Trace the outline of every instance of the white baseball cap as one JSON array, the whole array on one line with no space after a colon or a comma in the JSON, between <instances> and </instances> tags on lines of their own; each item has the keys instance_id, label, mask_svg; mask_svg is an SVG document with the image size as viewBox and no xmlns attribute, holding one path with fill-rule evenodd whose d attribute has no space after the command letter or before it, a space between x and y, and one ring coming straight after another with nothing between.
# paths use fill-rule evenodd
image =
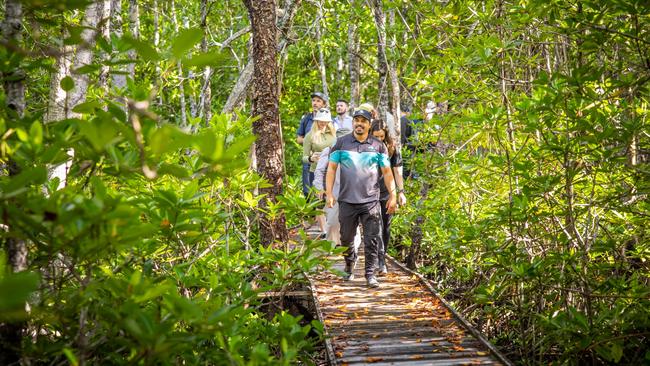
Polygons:
<instances>
[{"instance_id":1,"label":"white baseball cap","mask_svg":"<svg viewBox=\"0 0 650 366\"><path fill-rule=\"evenodd\" d=\"M328 108L322 108L317 111L316 112L313 118L314 121L321 121L332 122L331 114Z\"/></svg>"}]
</instances>

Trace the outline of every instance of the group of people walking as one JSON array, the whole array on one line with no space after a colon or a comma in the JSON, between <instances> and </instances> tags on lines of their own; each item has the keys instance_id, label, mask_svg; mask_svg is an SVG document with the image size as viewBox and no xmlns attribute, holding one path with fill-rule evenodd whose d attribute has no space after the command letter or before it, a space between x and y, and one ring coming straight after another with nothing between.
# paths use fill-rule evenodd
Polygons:
<instances>
[{"instance_id":1,"label":"group of people walking","mask_svg":"<svg viewBox=\"0 0 650 366\"><path fill-rule=\"evenodd\" d=\"M327 106L329 101L327 95L318 92L311 95L312 112L302 117L297 133L297 142L303 144L303 192L307 197L314 191L316 197L325 200L325 214L317 218L320 227L326 238L345 247L345 280L354 281L354 271L357 261L359 244L363 236L365 260L365 278L369 287L379 287L377 277L387 274L385 257L390 238L391 219L398 206L406 203L401 169L402 161L400 152L395 143L388 124L378 116L371 104L364 103L349 116L347 101L339 99L336 104L337 117L333 119ZM359 225L362 229L363 235L359 234Z\"/></svg>"}]
</instances>

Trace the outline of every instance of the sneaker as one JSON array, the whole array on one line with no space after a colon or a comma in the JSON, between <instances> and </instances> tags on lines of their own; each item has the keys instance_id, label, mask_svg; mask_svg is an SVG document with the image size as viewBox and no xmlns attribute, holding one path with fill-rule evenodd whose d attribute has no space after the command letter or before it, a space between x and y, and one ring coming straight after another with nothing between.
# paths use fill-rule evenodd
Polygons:
<instances>
[{"instance_id":1,"label":"sneaker","mask_svg":"<svg viewBox=\"0 0 650 366\"><path fill-rule=\"evenodd\" d=\"M385 264L380 266L378 272L378 276L384 276L388 273L387 270L387 266Z\"/></svg>"},{"instance_id":2,"label":"sneaker","mask_svg":"<svg viewBox=\"0 0 650 366\"><path fill-rule=\"evenodd\" d=\"M367 284L369 288L375 288L379 287L379 283L376 277L372 276L367 279Z\"/></svg>"}]
</instances>

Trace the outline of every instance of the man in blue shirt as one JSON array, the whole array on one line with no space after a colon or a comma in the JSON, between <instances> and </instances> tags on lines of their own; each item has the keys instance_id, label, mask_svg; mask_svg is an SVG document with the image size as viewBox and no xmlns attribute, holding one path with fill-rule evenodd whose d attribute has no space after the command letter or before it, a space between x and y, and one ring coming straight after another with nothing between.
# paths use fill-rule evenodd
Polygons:
<instances>
[{"instance_id":1,"label":"man in blue shirt","mask_svg":"<svg viewBox=\"0 0 650 366\"><path fill-rule=\"evenodd\" d=\"M313 124L313 119L315 112L327 106L328 102L328 98L326 94L319 92L315 92L311 94L312 112L305 114L301 119L299 127L297 131L297 137L296 141L301 145L304 143L304 138L311 129ZM313 180L313 173L310 172L310 163L303 163L302 168L302 188L303 194L307 197L310 189L310 185Z\"/></svg>"},{"instance_id":2,"label":"man in blue shirt","mask_svg":"<svg viewBox=\"0 0 650 366\"><path fill-rule=\"evenodd\" d=\"M379 287L375 274L378 263L378 249L381 242L381 231L382 223L380 202L379 171L383 174L384 183L388 189L389 198L386 204L388 213L394 213L396 206L396 190L387 151L385 144L369 134L370 127L371 113L362 109L357 109L353 116L353 133L338 138L330 153L326 179L326 201L327 207L333 207L336 199L333 194L333 188L337 170L340 168L340 189L338 197L339 209L339 219L341 226L341 244L347 248L344 256L346 262L345 271L347 280L354 280L354 269L357 259L357 251L354 245L354 238L357 226L361 223L363 228L365 259L365 276L369 287Z\"/></svg>"}]
</instances>

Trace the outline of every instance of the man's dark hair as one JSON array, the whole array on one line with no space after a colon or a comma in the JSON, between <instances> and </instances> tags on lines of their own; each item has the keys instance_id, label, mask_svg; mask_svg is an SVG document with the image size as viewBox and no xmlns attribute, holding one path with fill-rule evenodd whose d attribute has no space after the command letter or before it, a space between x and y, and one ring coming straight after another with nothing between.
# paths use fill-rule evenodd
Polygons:
<instances>
[{"instance_id":1,"label":"man's dark hair","mask_svg":"<svg viewBox=\"0 0 650 366\"><path fill-rule=\"evenodd\" d=\"M346 104L347 105L349 105L348 101L344 99L338 99L337 102L338 104L338 102L342 102Z\"/></svg>"}]
</instances>

